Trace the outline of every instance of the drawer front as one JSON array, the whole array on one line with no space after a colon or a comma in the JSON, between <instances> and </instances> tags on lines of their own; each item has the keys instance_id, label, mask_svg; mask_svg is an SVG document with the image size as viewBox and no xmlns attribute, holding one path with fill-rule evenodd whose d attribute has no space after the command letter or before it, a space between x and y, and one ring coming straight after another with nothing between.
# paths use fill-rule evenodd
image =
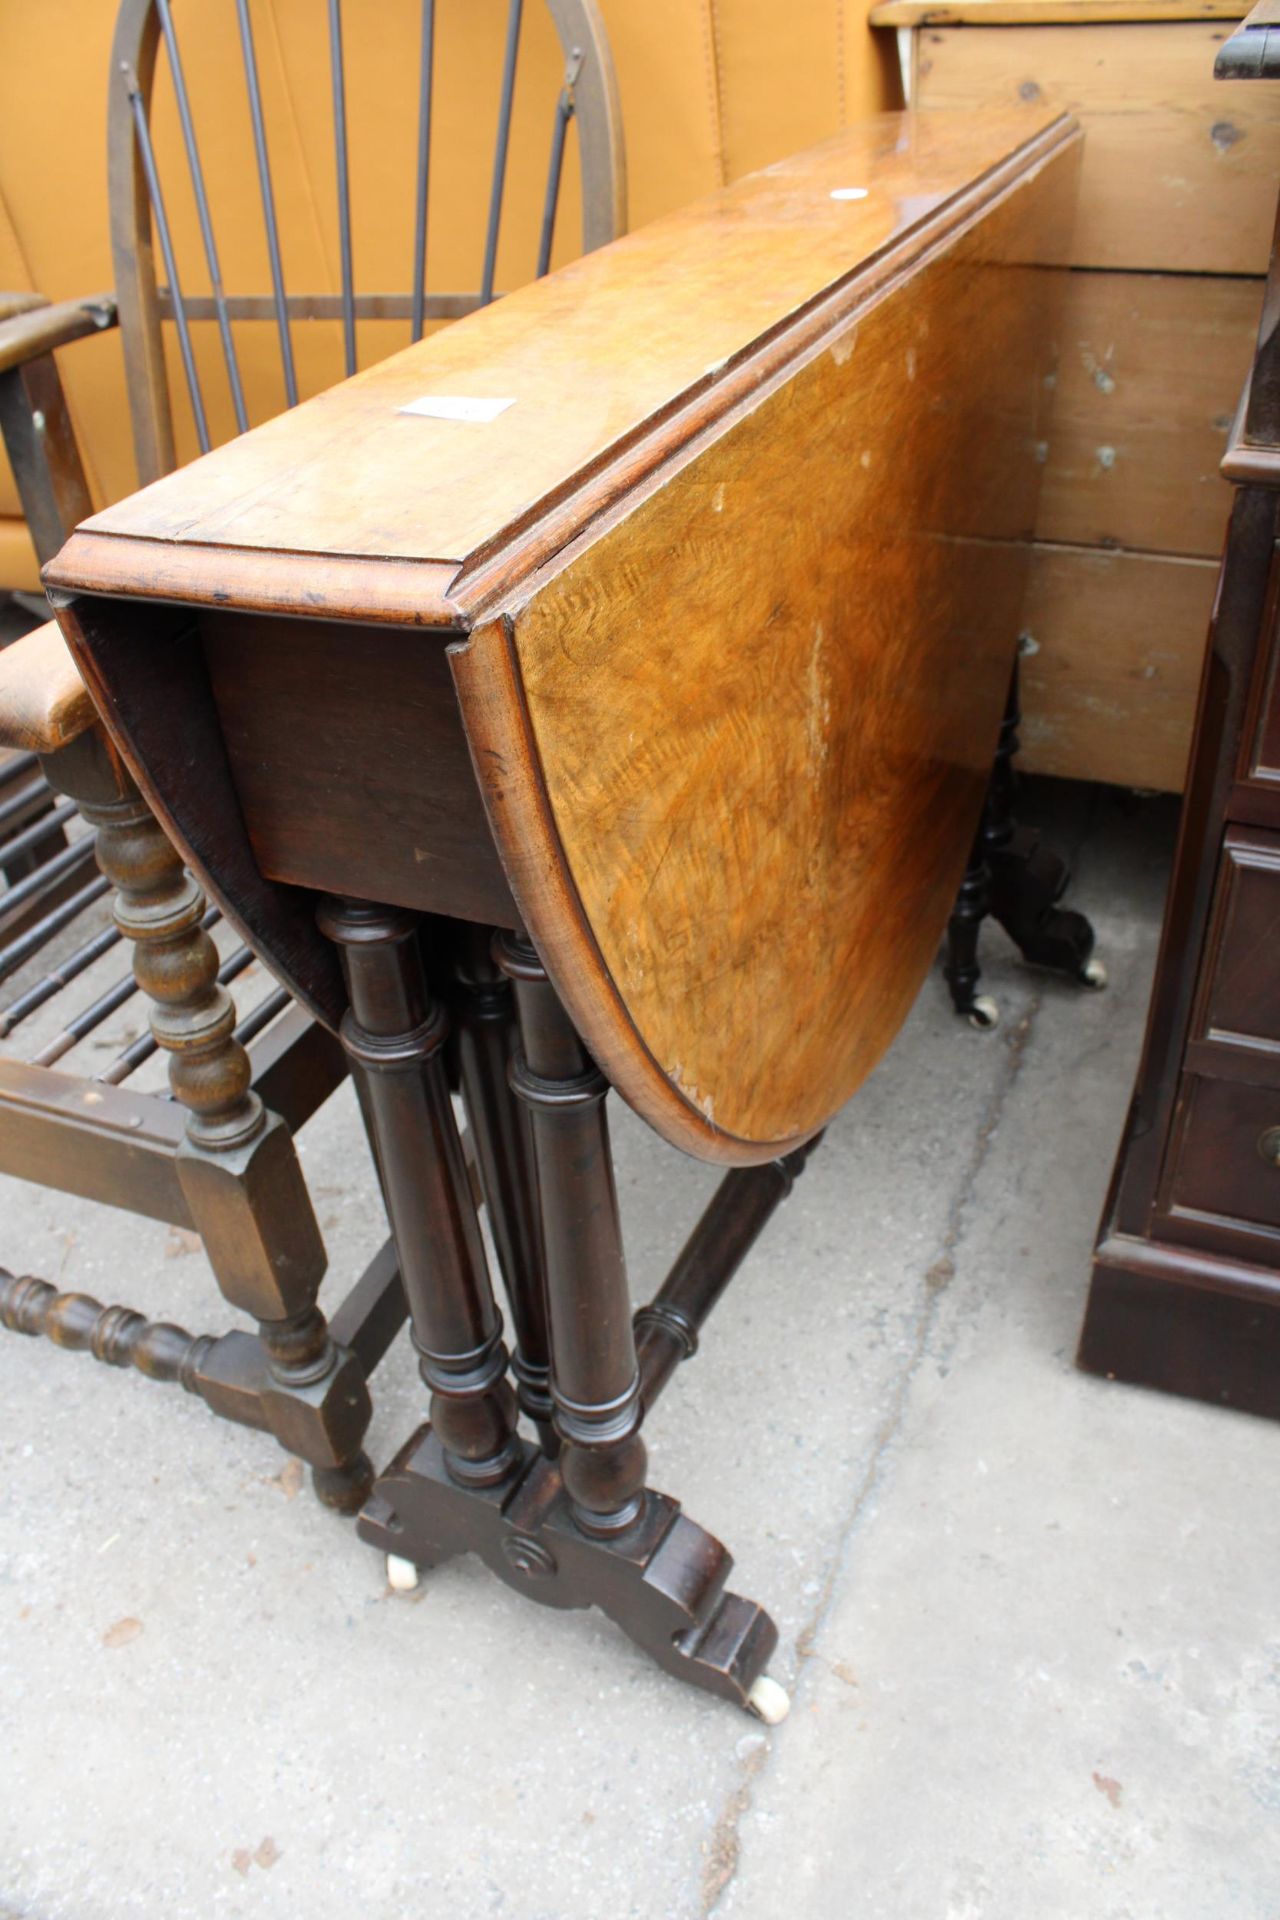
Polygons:
<instances>
[{"instance_id":1,"label":"drawer front","mask_svg":"<svg viewBox=\"0 0 1280 1920\"><path fill-rule=\"evenodd\" d=\"M1280 1248L1280 1090L1202 1078L1188 1078L1184 1084L1163 1201L1170 1220L1230 1229L1236 1224L1275 1236Z\"/></svg>"},{"instance_id":2,"label":"drawer front","mask_svg":"<svg viewBox=\"0 0 1280 1920\"><path fill-rule=\"evenodd\" d=\"M1213 80L1214 57L1235 23L1220 21L1120 24L921 27L917 52L917 101L921 107L971 107L1032 101L1075 112L1086 134L1073 265L1234 274L1265 274L1275 214L1275 183L1280 171L1280 102L1271 86L1226 86Z\"/></svg>"},{"instance_id":3,"label":"drawer front","mask_svg":"<svg viewBox=\"0 0 1280 1920\"><path fill-rule=\"evenodd\" d=\"M1262 298L1262 282L1204 276L1077 272L1066 276L1056 391L1036 532L1046 541L1220 558L1233 491L1219 472L1226 436L1252 358Z\"/></svg>"},{"instance_id":4,"label":"drawer front","mask_svg":"<svg viewBox=\"0 0 1280 1920\"><path fill-rule=\"evenodd\" d=\"M1252 1058L1269 1081L1280 1066L1280 834L1234 828L1225 837L1192 1028L1197 1071L1212 1071L1217 1051L1244 1060L1244 1072Z\"/></svg>"},{"instance_id":5,"label":"drawer front","mask_svg":"<svg viewBox=\"0 0 1280 1920\"><path fill-rule=\"evenodd\" d=\"M1039 545L1034 549L1023 625L1034 650L1023 661L1020 765L1032 772L1166 791L1182 791L1217 573L1214 562Z\"/></svg>"}]
</instances>

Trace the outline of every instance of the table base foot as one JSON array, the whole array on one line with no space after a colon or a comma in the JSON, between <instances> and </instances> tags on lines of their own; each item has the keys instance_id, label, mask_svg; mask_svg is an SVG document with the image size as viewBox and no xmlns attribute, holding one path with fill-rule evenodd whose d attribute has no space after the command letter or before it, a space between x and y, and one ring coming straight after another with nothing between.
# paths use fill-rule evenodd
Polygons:
<instances>
[{"instance_id":1,"label":"table base foot","mask_svg":"<svg viewBox=\"0 0 1280 1920\"><path fill-rule=\"evenodd\" d=\"M588 1537L575 1523L558 1467L527 1442L510 1477L499 1486L463 1488L450 1477L443 1449L429 1426L421 1427L378 1480L357 1524L360 1537L395 1559L424 1569L466 1552L476 1552L498 1576L539 1604L565 1609L597 1606L665 1670L695 1686L755 1711L752 1695L777 1644L777 1627L760 1606L724 1589L733 1559L717 1540L682 1513L678 1501L646 1489L640 1517L624 1534L607 1538Z\"/></svg>"}]
</instances>

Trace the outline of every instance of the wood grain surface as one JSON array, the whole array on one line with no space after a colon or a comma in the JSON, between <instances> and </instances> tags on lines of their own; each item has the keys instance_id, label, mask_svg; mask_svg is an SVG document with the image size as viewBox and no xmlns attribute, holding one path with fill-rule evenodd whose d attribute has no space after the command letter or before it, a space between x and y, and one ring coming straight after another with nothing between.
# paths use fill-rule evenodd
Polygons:
<instances>
[{"instance_id":1,"label":"wood grain surface","mask_svg":"<svg viewBox=\"0 0 1280 1920\"><path fill-rule=\"evenodd\" d=\"M621 1093L670 1140L713 1161L757 1163L813 1134L849 1096L891 1039L933 957L968 852L1002 712L1037 501L1058 296L1081 142L1070 120L1036 111L882 119L598 254L156 485L76 535L52 571L100 706L193 858L284 978L333 1018L301 886L391 897L416 847L413 905L501 919L501 901L465 899L445 871L485 873L486 833L415 799L412 820L351 792L414 752L404 649L446 649L476 777L515 903L588 1046ZM439 392L515 394L517 403L484 428L401 415L405 398ZM215 727L225 750L201 756L200 777L153 695L202 738ZM453 725L440 713L418 729L424 778ZM218 606L217 618L136 605L138 595ZM222 798L204 789L220 764Z\"/></svg>"},{"instance_id":2,"label":"wood grain surface","mask_svg":"<svg viewBox=\"0 0 1280 1920\"><path fill-rule=\"evenodd\" d=\"M865 294L867 278L899 272L1000 190L999 169L1021 169L1017 150L1064 137L1048 131L1055 115L1018 104L957 117L881 115L614 243L307 402L87 521L45 575L56 586L220 603L437 625L462 625L475 612L468 577L509 549L517 573L539 563L670 450L679 409L695 429L700 401L714 414L746 354L848 284L851 300ZM426 393L514 399L514 404L487 425L423 418L400 410ZM390 593L384 587L388 562L410 562ZM846 189L865 190L864 199L832 199Z\"/></svg>"},{"instance_id":3,"label":"wood grain surface","mask_svg":"<svg viewBox=\"0 0 1280 1920\"><path fill-rule=\"evenodd\" d=\"M65 745L92 726L96 717L92 700L56 624L50 621L0 650L0 745L25 751L52 752Z\"/></svg>"},{"instance_id":4,"label":"wood grain surface","mask_svg":"<svg viewBox=\"0 0 1280 1920\"><path fill-rule=\"evenodd\" d=\"M1078 117L1087 135L1072 264L1113 269L1249 274L1266 273L1274 221L1275 181L1280 172L1280 104L1269 87L1227 87L1213 79L1214 56L1229 31L1229 22L1206 20L1176 23L922 28L916 40L914 105L928 109L996 108L1023 100L1070 111Z\"/></svg>"},{"instance_id":5,"label":"wood grain surface","mask_svg":"<svg viewBox=\"0 0 1280 1920\"><path fill-rule=\"evenodd\" d=\"M1042 540L1217 558L1221 550L1232 493L1219 471L1231 421L1251 359L1261 306L1261 286L1252 280L1207 276L1077 272L1068 276L1062 321L1062 348L1038 526Z\"/></svg>"},{"instance_id":6,"label":"wood grain surface","mask_svg":"<svg viewBox=\"0 0 1280 1920\"><path fill-rule=\"evenodd\" d=\"M879 28L909 28L934 25L1022 25L1124 23L1216 19L1237 20L1249 10L1242 0L887 0L870 11L870 25Z\"/></svg>"},{"instance_id":7,"label":"wood grain surface","mask_svg":"<svg viewBox=\"0 0 1280 1920\"><path fill-rule=\"evenodd\" d=\"M660 477L600 535L563 555L543 588L454 655L463 707L516 893L562 993L613 1082L668 1137L709 1158L751 1159L807 1136L846 1100L884 1051L920 988L956 893L991 764L1021 607L1059 278L1035 262L1069 218L1075 152L1058 156L907 281L854 317ZM527 706L527 738L502 730L517 674ZM529 805L529 761L540 767L547 807ZM599 994L601 962L615 993Z\"/></svg>"},{"instance_id":8,"label":"wood grain surface","mask_svg":"<svg viewBox=\"0 0 1280 1920\"><path fill-rule=\"evenodd\" d=\"M1021 765L1030 771L1171 792L1182 791L1217 575L1215 561L1073 547L1038 547L1033 555L1023 623L1036 650L1022 662L1023 713Z\"/></svg>"},{"instance_id":9,"label":"wood grain surface","mask_svg":"<svg viewBox=\"0 0 1280 1920\"><path fill-rule=\"evenodd\" d=\"M305 620L277 621L209 611L199 621L203 650L233 777L260 869L270 879L506 926L517 924L514 905L486 825L443 645L391 626L359 628Z\"/></svg>"}]
</instances>

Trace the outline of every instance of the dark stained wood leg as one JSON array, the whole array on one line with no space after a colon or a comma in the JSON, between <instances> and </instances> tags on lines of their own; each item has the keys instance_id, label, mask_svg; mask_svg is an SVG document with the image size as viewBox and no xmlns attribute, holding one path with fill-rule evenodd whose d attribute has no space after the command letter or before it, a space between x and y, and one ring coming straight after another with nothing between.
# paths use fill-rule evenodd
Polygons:
<instances>
[{"instance_id":1,"label":"dark stained wood leg","mask_svg":"<svg viewBox=\"0 0 1280 1920\"><path fill-rule=\"evenodd\" d=\"M217 979L218 953L202 926L205 898L103 739L90 732L58 756L65 783L96 830L98 861L116 889L116 921L133 946L134 972L151 1005L151 1026L158 1044L169 1054L170 1086L187 1113L186 1133L177 1155L178 1177L223 1296L256 1318L265 1368L239 1350L262 1398L262 1421L287 1448L309 1462L321 1501L341 1511L355 1511L372 1481L372 1468L361 1443L372 1411L363 1373L353 1356L336 1348L316 1302L327 1259L290 1133L251 1088L249 1056L234 1037L235 1006Z\"/></svg>"},{"instance_id":2,"label":"dark stained wood leg","mask_svg":"<svg viewBox=\"0 0 1280 1920\"><path fill-rule=\"evenodd\" d=\"M320 924L342 946L353 998L345 1037L356 1072L367 1072L369 1107L420 1350L431 1347L432 1421L415 1432L379 1479L359 1521L360 1536L386 1553L397 1577L473 1551L503 1580L543 1605L562 1609L598 1606L665 1669L706 1690L769 1714L786 1701L762 1676L778 1635L761 1607L725 1590L732 1557L669 1497L645 1487L640 1388L603 1106L607 1089L554 995L534 949L522 937L498 936L496 977L480 947L464 936L463 976L472 1001L459 1058L488 1204L500 1195L509 1250L540 1244L545 1251L546 1321L526 1292L521 1301L532 1341L549 1328L550 1394L562 1449L558 1459L515 1434L512 1397L499 1376L501 1349L462 1157L447 1105L443 1011L429 998L412 915L343 902L324 909ZM455 1347L469 1339L467 1401L437 1388L447 1325ZM508 1070L522 1106L505 1107L496 1086L511 1053L504 999L508 979L515 984L523 1041ZM512 1119L528 1108L537 1178L528 1217L524 1171L494 1164L513 1137L520 1157L529 1143ZM772 1181L768 1205L741 1236L726 1222L717 1242L722 1263L736 1262L791 1180ZM461 1406L473 1417L487 1395L495 1409L475 1430L491 1447L486 1462L456 1423ZM713 1302L710 1294L691 1309L697 1319ZM452 1249L438 1260L441 1233Z\"/></svg>"},{"instance_id":3,"label":"dark stained wood leg","mask_svg":"<svg viewBox=\"0 0 1280 1920\"><path fill-rule=\"evenodd\" d=\"M639 1520L644 1506L646 1451L640 1433L643 1409L605 1106L609 1085L584 1049L529 941L508 935L498 941L499 962L515 986L522 1041L512 1072L513 1087L530 1112L536 1155L552 1348L552 1391L556 1426L563 1444L562 1472L578 1525L587 1533L605 1537L623 1532Z\"/></svg>"},{"instance_id":4,"label":"dark stained wood leg","mask_svg":"<svg viewBox=\"0 0 1280 1920\"><path fill-rule=\"evenodd\" d=\"M559 1450L550 1390L550 1357L541 1224L537 1198L532 1129L528 1112L510 1085L517 1028L513 988L494 955L491 930L475 927L462 930L457 973L462 987L458 1023L460 1084L498 1263L510 1308L515 1339L512 1366L520 1408L535 1426L544 1452L554 1458Z\"/></svg>"},{"instance_id":5,"label":"dark stained wood leg","mask_svg":"<svg viewBox=\"0 0 1280 1920\"><path fill-rule=\"evenodd\" d=\"M978 831L947 928L947 954L944 971L956 1012L966 1016L977 1026L994 1026L997 1015L993 1003L977 991L981 971L976 957L981 924L989 912L990 880L982 834Z\"/></svg>"},{"instance_id":6,"label":"dark stained wood leg","mask_svg":"<svg viewBox=\"0 0 1280 1920\"><path fill-rule=\"evenodd\" d=\"M823 1136L819 1133L802 1147L766 1165L730 1171L721 1181L654 1300L634 1315L644 1405L647 1414L682 1361L692 1358L697 1350L699 1332L778 1206L785 1200Z\"/></svg>"},{"instance_id":7,"label":"dark stained wood leg","mask_svg":"<svg viewBox=\"0 0 1280 1920\"><path fill-rule=\"evenodd\" d=\"M604 1106L607 1088L554 995L534 949L523 938L498 936L498 965L515 986L523 1041L511 1070L512 1084L531 1117L542 1224L554 1418L563 1446L558 1460L521 1441L517 1474L485 1484L460 1484L439 1431L427 1426L414 1435L380 1479L360 1521L360 1534L403 1565L430 1566L453 1554L475 1551L504 1581L556 1609L598 1606L665 1669L724 1698L777 1712L779 1694L762 1675L778 1638L772 1622L759 1606L725 1590L732 1559L718 1541L683 1515L676 1501L645 1487L640 1376L630 1315Z\"/></svg>"},{"instance_id":8,"label":"dark stained wood leg","mask_svg":"<svg viewBox=\"0 0 1280 1920\"><path fill-rule=\"evenodd\" d=\"M269 1410L275 1390L263 1341L243 1331L194 1336L172 1323L149 1321L146 1316L122 1304L106 1306L84 1293L61 1293L49 1282L0 1270L0 1326L31 1337L45 1337L63 1350L88 1352L98 1363L122 1369L134 1369L153 1382L174 1383L200 1398L217 1416L259 1429L270 1430ZM393 1248L383 1247L331 1323L335 1346L353 1352L367 1378L404 1322L403 1295Z\"/></svg>"},{"instance_id":9,"label":"dark stained wood leg","mask_svg":"<svg viewBox=\"0 0 1280 1920\"><path fill-rule=\"evenodd\" d=\"M445 1010L429 991L419 943L420 916L352 900L331 900L320 911L321 930L339 947L351 999L341 1038L364 1094L423 1379L431 1392L430 1423L451 1480L472 1489L508 1481L523 1456L515 1429L515 1399L507 1379L507 1355L450 1096L443 1054L448 1027Z\"/></svg>"},{"instance_id":10,"label":"dark stained wood leg","mask_svg":"<svg viewBox=\"0 0 1280 1920\"><path fill-rule=\"evenodd\" d=\"M978 932L985 917L994 917L1030 964L1063 974L1092 989L1105 985L1106 971L1092 956L1095 933L1084 914L1058 905L1071 879L1068 867L1059 856L1042 846L1037 832L1017 826L1014 759L1019 747L1020 704L1018 667L1015 662L982 819L948 929L948 952L944 970L956 1010L981 1027L995 1024L995 1004L977 992L980 971L977 961Z\"/></svg>"}]
</instances>

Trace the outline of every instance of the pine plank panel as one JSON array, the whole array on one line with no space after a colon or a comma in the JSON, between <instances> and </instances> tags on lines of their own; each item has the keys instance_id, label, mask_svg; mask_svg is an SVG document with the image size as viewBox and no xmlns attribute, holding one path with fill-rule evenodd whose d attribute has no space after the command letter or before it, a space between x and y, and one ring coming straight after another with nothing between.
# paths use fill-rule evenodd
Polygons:
<instances>
[{"instance_id":1,"label":"pine plank panel","mask_svg":"<svg viewBox=\"0 0 1280 1920\"><path fill-rule=\"evenodd\" d=\"M916 48L917 105L926 109L991 108L1019 101L1041 103L1075 112L1086 135L1073 265L1094 267L1231 274L1265 274L1274 220L1275 182L1280 172L1280 103L1273 88L1225 88L1213 79L1214 57L1230 29L1227 21L1129 24L921 28Z\"/></svg>"},{"instance_id":2,"label":"pine plank panel","mask_svg":"<svg viewBox=\"0 0 1280 1920\"><path fill-rule=\"evenodd\" d=\"M1213 561L1143 554L1041 546L1033 554L1024 626L1037 650L1023 660L1022 766L1029 771L1165 791L1182 791L1217 571Z\"/></svg>"},{"instance_id":3,"label":"pine plank panel","mask_svg":"<svg viewBox=\"0 0 1280 1920\"><path fill-rule=\"evenodd\" d=\"M1232 496L1219 471L1228 431L1251 358L1261 305L1262 282L1230 278L1077 272L1069 276L1063 311L1057 385L1038 528L1041 539L1057 543L1105 545L1217 559Z\"/></svg>"}]
</instances>

